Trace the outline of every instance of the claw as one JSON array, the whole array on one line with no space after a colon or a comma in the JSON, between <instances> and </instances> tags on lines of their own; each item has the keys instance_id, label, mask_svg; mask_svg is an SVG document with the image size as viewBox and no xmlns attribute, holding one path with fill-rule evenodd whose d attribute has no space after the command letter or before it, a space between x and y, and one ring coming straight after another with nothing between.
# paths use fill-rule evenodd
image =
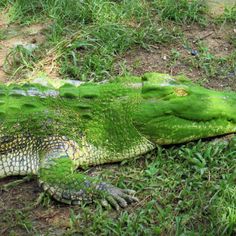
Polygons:
<instances>
[{"instance_id":1,"label":"claw","mask_svg":"<svg viewBox=\"0 0 236 236\"><path fill-rule=\"evenodd\" d=\"M60 186L49 184L43 181L40 181L42 188L47 192L55 199L61 202L68 204L76 205L84 203L89 203L93 202L94 198L98 195L100 200L101 205L106 208L110 206L114 208L118 211L121 208L125 208L130 204L134 202L138 201L138 198L134 197L135 191L128 189L122 189L103 182L93 184L89 181L90 182L86 181L82 188L72 189L74 188L65 188Z\"/></svg>"},{"instance_id":2,"label":"claw","mask_svg":"<svg viewBox=\"0 0 236 236\"><path fill-rule=\"evenodd\" d=\"M137 192L135 190L129 189L123 189L123 192L129 195L133 195Z\"/></svg>"},{"instance_id":3,"label":"claw","mask_svg":"<svg viewBox=\"0 0 236 236\"><path fill-rule=\"evenodd\" d=\"M109 196L108 195L107 200L112 207L114 207L118 212L120 209L120 208L117 202L113 197L114 196Z\"/></svg>"},{"instance_id":4,"label":"claw","mask_svg":"<svg viewBox=\"0 0 236 236\"><path fill-rule=\"evenodd\" d=\"M107 200L106 199L102 199L104 200L101 200L101 204L103 207L108 208L110 206Z\"/></svg>"},{"instance_id":5,"label":"claw","mask_svg":"<svg viewBox=\"0 0 236 236\"><path fill-rule=\"evenodd\" d=\"M71 201L71 204L74 205L81 205L81 200L75 200Z\"/></svg>"},{"instance_id":6,"label":"claw","mask_svg":"<svg viewBox=\"0 0 236 236\"><path fill-rule=\"evenodd\" d=\"M129 203L138 202L139 200L137 197L131 196L125 193L122 193L121 197L125 199L127 203Z\"/></svg>"},{"instance_id":7,"label":"claw","mask_svg":"<svg viewBox=\"0 0 236 236\"><path fill-rule=\"evenodd\" d=\"M123 208L127 207L128 204L127 203L125 200L126 199L124 199L120 196L118 195L117 195L113 196L113 197L119 205L120 206Z\"/></svg>"},{"instance_id":8,"label":"claw","mask_svg":"<svg viewBox=\"0 0 236 236\"><path fill-rule=\"evenodd\" d=\"M128 204L139 201L138 200L138 198L131 195L135 194L135 191L128 189L121 189L113 186L109 184L101 183L96 188L99 189L99 190L107 192L108 196L106 197L105 204L109 204L117 210L121 209L120 208L120 207L124 208L128 206Z\"/></svg>"}]
</instances>

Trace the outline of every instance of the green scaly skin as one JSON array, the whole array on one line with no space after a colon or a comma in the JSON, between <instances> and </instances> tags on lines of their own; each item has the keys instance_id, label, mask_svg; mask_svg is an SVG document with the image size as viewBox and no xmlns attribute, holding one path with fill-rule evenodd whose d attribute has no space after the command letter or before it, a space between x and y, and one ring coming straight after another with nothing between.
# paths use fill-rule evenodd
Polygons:
<instances>
[{"instance_id":1,"label":"green scaly skin","mask_svg":"<svg viewBox=\"0 0 236 236\"><path fill-rule=\"evenodd\" d=\"M140 156L154 149L157 145L176 144L209 137L232 133L236 132L236 94L232 92L222 92L210 90L194 84L183 76L172 77L166 74L148 73L141 77L134 76L119 78L112 82L96 84L92 83L76 84L66 81L37 80L13 84L0 84L0 176L36 174L43 189L59 201L71 204L79 204L83 202L90 202L99 197L103 204L110 204L116 208L124 207L138 199L133 196L133 190L123 190L102 182L97 178L92 178L76 171L76 169L106 163L116 162Z\"/></svg>"}]
</instances>

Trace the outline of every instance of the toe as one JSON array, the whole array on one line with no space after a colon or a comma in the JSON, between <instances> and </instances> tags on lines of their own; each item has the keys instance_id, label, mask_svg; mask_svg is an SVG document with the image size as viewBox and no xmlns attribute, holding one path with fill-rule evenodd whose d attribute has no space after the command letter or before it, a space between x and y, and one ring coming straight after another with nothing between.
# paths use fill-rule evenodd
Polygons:
<instances>
[{"instance_id":1,"label":"toe","mask_svg":"<svg viewBox=\"0 0 236 236\"><path fill-rule=\"evenodd\" d=\"M125 193L122 193L120 196L124 199L125 199L127 203L131 203L139 201L139 199L137 197L129 195Z\"/></svg>"},{"instance_id":2,"label":"toe","mask_svg":"<svg viewBox=\"0 0 236 236\"><path fill-rule=\"evenodd\" d=\"M123 197L116 195L117 196L113 196L115 200L116 200L120 207L121 206L123 208L127 207L128 204L127 203Z\"/></svg>"},{"instance_id":3,"label":"toe","mask_svg":"<svg viewBox=\"0 0 236 236\"><path fill-rule=\"evenodd\" d=\"M107 200L112 207L114 207L118 212L120 209L120 208L117 202L112 196L108 196L107 199Z\"/></svg>"}]
</instances>

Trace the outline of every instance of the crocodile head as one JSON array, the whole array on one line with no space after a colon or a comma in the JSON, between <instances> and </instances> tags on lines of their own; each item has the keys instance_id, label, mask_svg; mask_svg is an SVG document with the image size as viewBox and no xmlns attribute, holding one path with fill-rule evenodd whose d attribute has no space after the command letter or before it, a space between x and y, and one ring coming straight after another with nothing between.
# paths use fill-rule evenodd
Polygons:
<instances>
[{"instance_id":1,"label":"crocodile head","mask_svg":"<svg viewBox=\"0 0 236 236\"><path fill-rule=\"evenodd\" d=\"M148 73L143 76L141 92L141 101L137 109L134 113L134 123L137 129L155 143L164 145L165 144L175 144L203 138L211 137L236 132L236 93L232 92L228 92L216 91L205 88L193 83L183 76L172 77L168 75L156 73Z\"/></svg>"}]
</instances>

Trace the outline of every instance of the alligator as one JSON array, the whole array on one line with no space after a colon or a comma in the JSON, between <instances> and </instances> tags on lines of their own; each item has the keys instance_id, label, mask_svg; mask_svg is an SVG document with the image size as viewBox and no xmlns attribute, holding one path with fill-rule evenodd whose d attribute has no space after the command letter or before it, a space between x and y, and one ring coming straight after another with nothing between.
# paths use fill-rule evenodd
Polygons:
<instances>
[{"instance_id":1,"label":"alligator","mask_svg":"<svg viewBox=\"0 0 236 236\"><path fill-rule=\"evenodd\" d=\"M57 201L73 205L94 202L97 198L105 205L110 205L116 208L124 207L138 200L135 196L134 191L129 189L122 189L105 182L82 171L91 166L108 163L112 163L139 157L155 149L159 145L178 144L200 139L233 133L236 131L236 93L228 91L216 91L208 89L194 83L184 76L173 76L152 72L139 76L128 76L120 77L108 82L93 83L89 82L83 83L67 80L34 79L16 83L0 84L0 178L16 175L35 175L42 189Z\"/></svg>"}]
</instances>

